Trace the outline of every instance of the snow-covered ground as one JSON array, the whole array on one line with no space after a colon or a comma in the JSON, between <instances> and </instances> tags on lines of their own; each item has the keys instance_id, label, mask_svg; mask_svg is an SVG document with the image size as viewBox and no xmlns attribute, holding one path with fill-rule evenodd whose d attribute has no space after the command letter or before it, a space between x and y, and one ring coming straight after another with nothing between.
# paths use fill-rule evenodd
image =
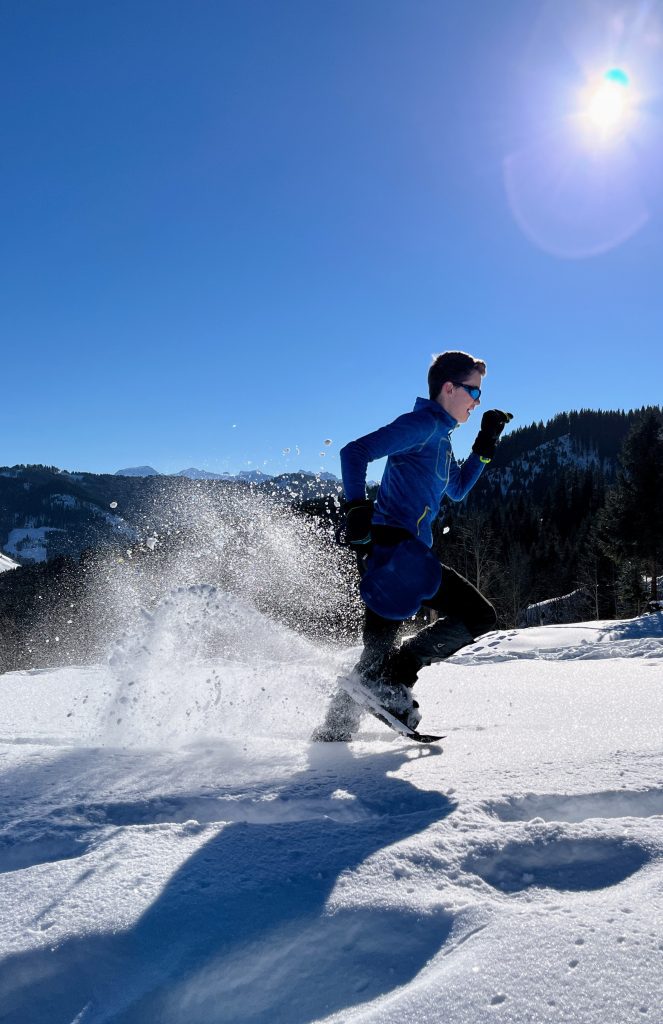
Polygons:
<instances>
[{"instance_id":1,"label":"snow-covered ground","mask_svg":"<svg viewBox=\"0 0 663 1024\"><path fill-rule=\"evenodd\" d=\"M19 556L26 560L37 562L45 562L47 557L48 534L63 532L55 527L28 527L24 528L11 530L4 546L5 550L11 554Z\"/></svg>"},{"instance_id":2,"label":"snow-covered ground","mask_svg":"<svg viewBox=\"0 0 663 1024\"><path fill-rule=\"evenodd\" d=\"M18 563L15 562L7 556L0 552L0 573L6 571L18 568Z\"/></svg>"},{"instance_id":3,"label":"snow-covered ground","mask_svg":"<svg viewBox=\"0 0 663 1024\"><path fill-rule=\"evenodd\" d=\"M419 748L367 717L354 744L313 745L308 741L339 671L351 664L358 651L321 648L294 635L236 599L202 587L176 592L115 649L107 665L9 674L0 678L0 1020L5 1024L306 1024L317 1021L363 1024L545 1024L662 1024L663 1012L663 613L625 622L587 623L490 634L449 662L425 670L417 687L425 729L445 731L444 747Z\"/></svg>"}]
</instances>

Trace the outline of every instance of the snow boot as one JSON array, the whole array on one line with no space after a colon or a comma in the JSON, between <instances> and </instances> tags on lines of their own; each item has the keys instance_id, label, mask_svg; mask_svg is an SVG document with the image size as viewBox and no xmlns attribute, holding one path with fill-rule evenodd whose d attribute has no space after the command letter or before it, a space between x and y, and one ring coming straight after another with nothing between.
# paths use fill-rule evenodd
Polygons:
<instances>
[{"instance_id":1,"label":"snow boot","mask_svg":"<svg viewBox=\"0 0 663 1024\"><path fill-rule=\"evenodd\" d=\"M366 648L354 670L364 686L372 692L383 707L409 728L415 730L421 719L418 703L412 697L412 686L416 680L416 670L412 671L403 660L398 658L399 651L390 651L385 654L378 649L372 650Z\"/></svg>"},{"instance_id":2,"label":"snow boot","mask_svg":"<svg viewBox=\"0 0 663 1024\"><path fill-rule=\"evenodd\" d=\"M421 720L421 714L419 710L419 704L413 698L411 687L401 684L395 684L383 679L372 680L364 676L360 676L362 682L375 696L381 706L411 730L416 730Z\"/></svg>"}]
</instances>

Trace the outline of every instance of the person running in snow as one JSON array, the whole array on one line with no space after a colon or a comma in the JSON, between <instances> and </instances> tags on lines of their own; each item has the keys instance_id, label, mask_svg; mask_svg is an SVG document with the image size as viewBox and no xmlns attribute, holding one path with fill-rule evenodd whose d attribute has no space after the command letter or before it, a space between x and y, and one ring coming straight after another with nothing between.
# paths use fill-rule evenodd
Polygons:
<instances>
[{"instance_id":1,"label":"person running in snow","mask_svg":"<svg viewBox=\"0 0 663 1024\"><path fill-rule=\"evenodd\" d=\"M360 591L365 607L362 656L354 669L384 707L410 728L415 730L421 718L411 690L422 667L447 658L496 626L496 613L491 603L467 580L432 554L432 528L444 493L457 502L466 496L494 455L501 432L513 416L495 408L484 413L470 456L459 466L453 455L450 438L453 430L468 419L480 402L482 381L487 364L462 351L447 351L435 357L428 372L429 399L417 398L414 408L390 424L347 444L340 453L345 502L345 541L357 554L361 579ZM313 734L314 741L349 741L359 726L362 710L342 688L333 695L324 723ZM396 639L404 620L413 616L423 606L436 611L440 617L398 645ZM375 504L366 498L366 475L369 462L388 456Z\"/></svg>"}]
</instances>

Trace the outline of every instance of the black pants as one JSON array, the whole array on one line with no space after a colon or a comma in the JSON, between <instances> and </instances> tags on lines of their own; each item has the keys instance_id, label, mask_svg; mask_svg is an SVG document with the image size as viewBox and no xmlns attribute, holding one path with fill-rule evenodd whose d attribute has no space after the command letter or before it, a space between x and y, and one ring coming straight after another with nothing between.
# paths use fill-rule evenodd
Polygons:
<instances>
[{"instance_id":1,"label":"black pants","mask_svg":"<svg viewBox=\"0 0 663 1024\"><path fill-rule=\"evenodd\" d=\"M424 607L436 610L441 617L406 640L397 649L395 640L403 623L383 618L366 607L363 631L364 650L356 669L370 678L380 678L389 682L413 685L421 668L446 658L495 627L497 619L494 607L470 582L450 567L441 564L441 584L436 594L425 602Z\"/></svg>"}]
</instances>

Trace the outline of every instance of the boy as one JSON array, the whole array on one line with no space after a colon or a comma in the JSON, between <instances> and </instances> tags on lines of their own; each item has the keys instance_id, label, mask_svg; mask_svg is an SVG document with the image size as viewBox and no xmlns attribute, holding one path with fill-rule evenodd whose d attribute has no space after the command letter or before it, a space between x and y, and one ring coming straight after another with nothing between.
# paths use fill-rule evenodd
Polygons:
<instances>
[{"instance_id":1,"label":"boy","mask_svg":"<svg viewBox=\"0 0 663 1024\"><path fill-rule=\"evenodd\" d=\"M429 399L418 398L413 411L397 418L394 422L346 445L340 452L344 490L346 543L356 551L361 578L360 591L366 608L363 635L364 650L354 670L379 699L380 703L405 724L415 730L421 718L411 692L420 668L448 657L496 625L495 609L474 586L452 569L440 564L432 552L432 527L444 493L458 502L465 497L493 456L502 430L512 416L497 409L485 412L471 454L460 467L454 459L450 441L451 431L466 421L480 402L482 379L486 372L486 363L462 351L447 351L435 357L428 372ZM349 741L358 727L362 709L340 688L332 699L324 722L313 735L314 740ZM441 617L396 647L396 639L403 621L416 613L422 605L438 612ZM385 456L389 456L375 504L365 498L367 463Z\"/></svg>"}]
</instances>

